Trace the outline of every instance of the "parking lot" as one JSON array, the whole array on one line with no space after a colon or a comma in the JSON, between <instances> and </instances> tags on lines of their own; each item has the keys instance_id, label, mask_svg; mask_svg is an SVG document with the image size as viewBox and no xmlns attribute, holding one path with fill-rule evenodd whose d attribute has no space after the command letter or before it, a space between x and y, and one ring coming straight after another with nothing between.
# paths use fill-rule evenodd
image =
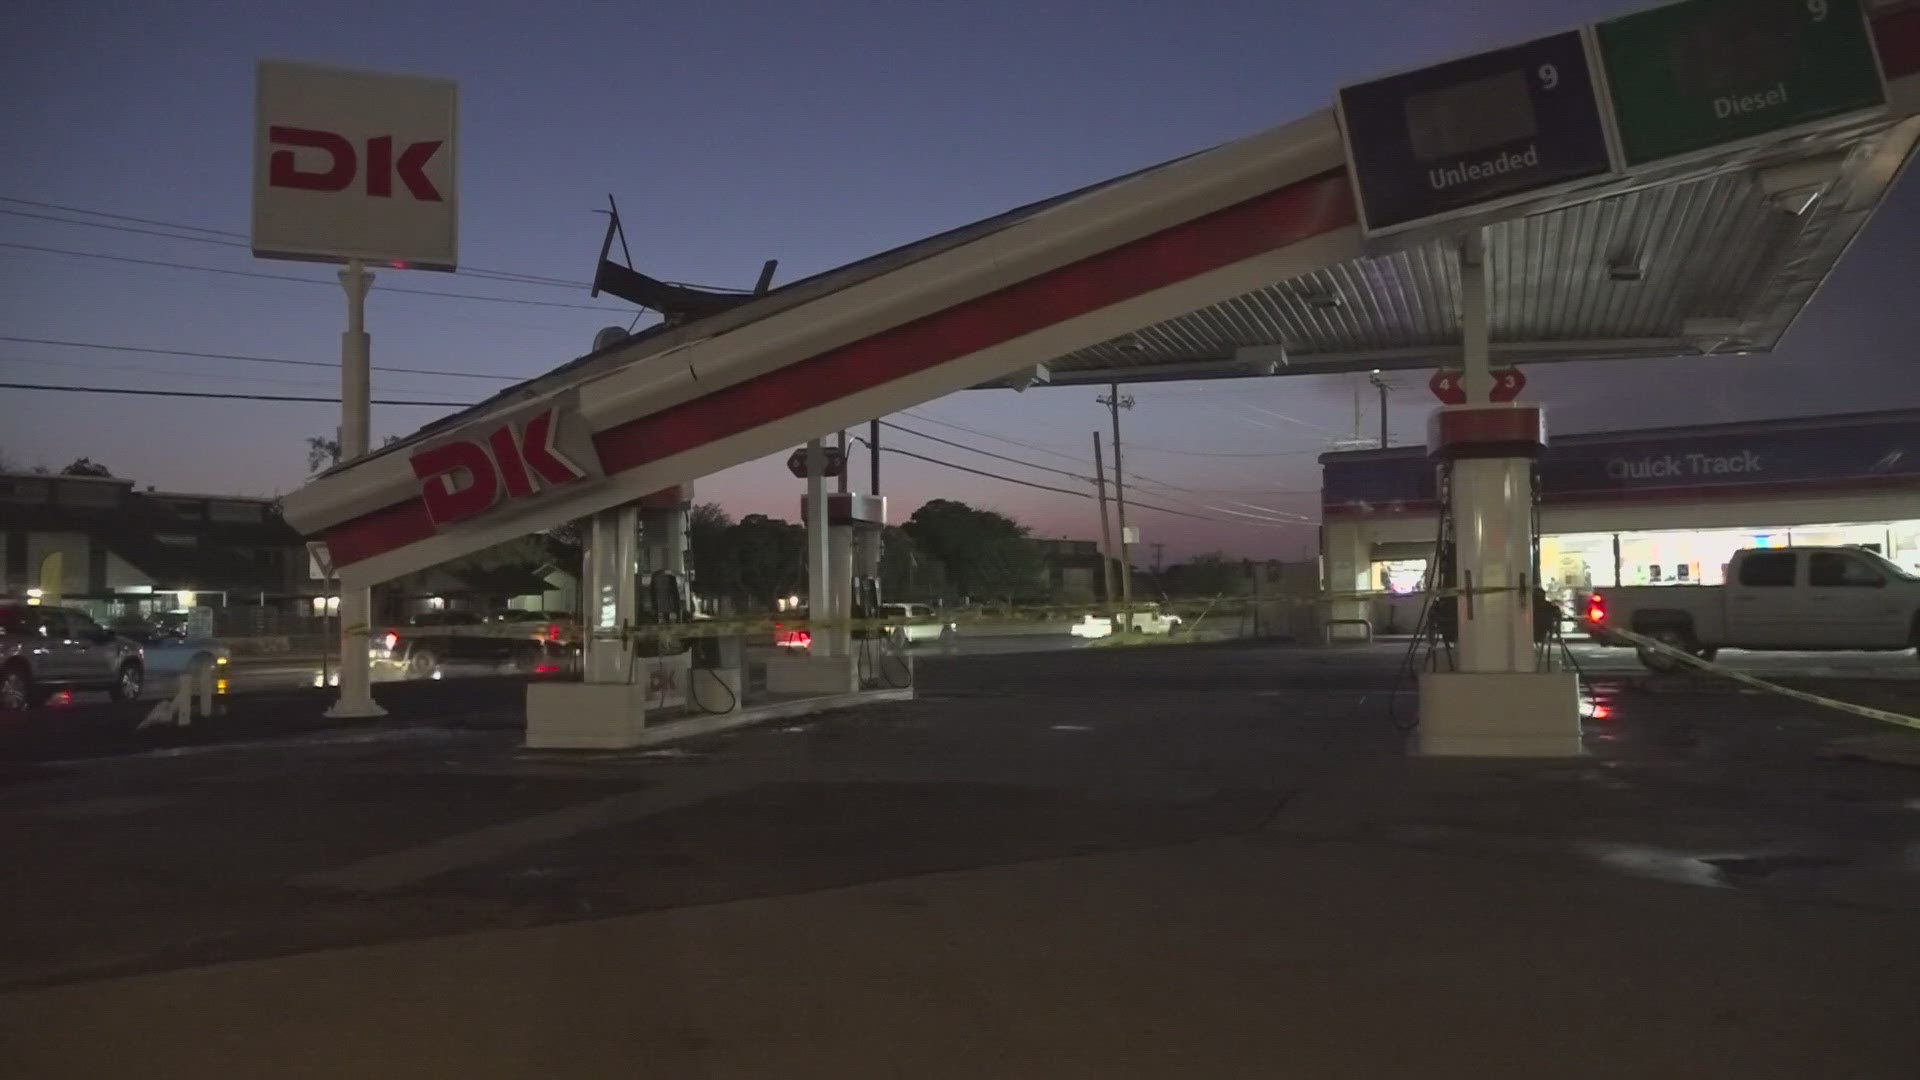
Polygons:
<instances>
[{"instance_id":1,"label":"parking lot","mask_svg":"<svg viewBox=\"0 0 1920 1080\"><path fill-rule=\"evenodd\" d=\"M1768 995L1821 995L1794 1044L1847 1035L1856 1075L1893 1076L1889 1061L1910 1062L1913 986L1877 966L1920 947L1920 769L1864 759L1848 747L1911 734L1765 695L1593 667L1582 762L1409 761L1402 748L1414 704L1392 643L1342 651L1245 644L922 658L919 699L716 736L645 753L572 757L519 750L520 681L500 678L384 687L392 719L346 726L323 722L319 690L240 696L229 722L109 756L30 754L16 732L0 804L13 868L0 935L8 1045L31 1062L91 1060L76 1041L23 1027L101 995L169 993L163 972L191 969L265 978L279 966L203 967L300 955L374 957L357 946L473 942L560 924L626 926L618 918L803 897L867 896L862 910L940 913L948 934L995 936L927 891L982 873L1044 876L1032 889L1073 888L1091 917L1115 896L1161 896L1173 923L1195 918L1170 872L1232 904L1303 903L1298 874L1323 876L1307 936L1343 941L1350 954L1291 964L1389 965L1392 941L1355 925L1342 908L1392 906L1401 948L1475 922L1474 906L1522 904L1521 951L1621 949L1597 980L1699 980L1695 953L1674 956L1657 922L1713 931L1716 948L1754 951L1736 989L1710 978L1726 1009L1750 1017ZM1173 984L1207 983L1210 959L1174 956L1148 913L1127 932ZM1642 1025L1648 1062L1682 1046L1677 1022L1624 1000L1611 1006ZM1920 697L1904 680L1826 679L1820 686L1912 711ZM120 1032L167 1062L193 1059L177 1040ZM1390 899L1367 884L1380 872L1418 884ZM763 924L767 956L808 947ZM1081 958L1056 977L1097 980L1101 962ZM1773 939L1787 923L1803 938L1780 956ZM1064 873L1123 876L1068 886ZM1419 914L1426 899L1466 907Z\"/></svg>"}]
</instances>

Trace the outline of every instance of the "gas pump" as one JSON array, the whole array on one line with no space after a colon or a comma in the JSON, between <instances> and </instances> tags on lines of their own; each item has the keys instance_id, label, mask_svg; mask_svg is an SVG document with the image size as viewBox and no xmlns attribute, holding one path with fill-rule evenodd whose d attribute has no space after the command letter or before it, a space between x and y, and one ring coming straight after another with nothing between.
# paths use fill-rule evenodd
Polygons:
<instances>
[{"instance_id":1,"label":"gas pump","mask_svg":"<svg viewBox=\"0 0 1920 1080\"><path fill-rule=\"evenodd\" d=\"M881 600L880 583L878 576L854 576L852 583L851 617L854 623L852 637L858 641L873 637L882 636L881 628L872 624L884 616Z\"/></svg>"},{"instance_id":2,"label":"gas pump","mask_svg":"<svg viewBox=\"0 0 1920 1080\"><path fill-rule=\"evenodd\" d=\"M635 618L630 639L632 680L645 686L651 708L671 707L688 704L692 665L690 638L683 630L693 617L687 554L688 535L687 522L693 495L691 485L680 485L642 498L638 504L640 534Z\"/></svg>"},{"instance_id":3,"label":"gas pump","mask_svg":"<svg viewBox=\"0 0 1920 1080\"><path fill-rule=\"evenodd\" d=\"M672 625L687 622L690 616L685 578L673 570L653 570L644 593L645 599L639 613L641 619L654 625Z\"/></svg>"},{"instance_id":4,"label":"gas pump","mask_svg":"<svg viewBox=\"0 0 1920 1080\"><path fill-rule=\"evenodd\" d=\"M858 673L862 687L900 689L912 685L912 663L907 651L906 627L902 622L889 626L885 621L887 612L882 600L879 574L882 549L882 526L875 521L853 523L853 591L851 611L856 628L853 636L859 643Z\"/></svg>"},{"instance_id":5,"label":"gas pump","mask_svg":"<svg viewBox=\"0 0 1920 1080\"><path fill-rule=\"evenodd\" d=\"M1437 756L1572 757L1582 753L1577 679L1572 672L1553 669L1549 653L1541 644L1548 625L1540 610L1535 486L1538 460L1548 440L1541 407L1494 398L1489 358L1489 259L1476 232L1460 246L1463 400L1443 407L1431 416L1427 447L1441 469L1442 529L1435 551L1438 584L1452 588L1451 603L1441 602L1437 615L1452 626L1449 666L1421 674L1417 751Z\"/></svg>"},{"instance_id":6,"label":"gas pump","mask_svg":"<svg viewBox=\"0 0 1920 1080\"><path fill-rule=\"evenodd\" d=\"M880 533L885 521L885 498L880 496L839 492L825 495L826 521L813 520L803 500L802 513L807 529L825 532L824 588L815 594L823 601L811 605L811 645L806 655L774 657L768 661L768 689L774 693L849 693L859 689L865 677L880 667L870 645L878 639L870 637L862 622L883 615L878 583Z\"/></svg>"}]
</instances>

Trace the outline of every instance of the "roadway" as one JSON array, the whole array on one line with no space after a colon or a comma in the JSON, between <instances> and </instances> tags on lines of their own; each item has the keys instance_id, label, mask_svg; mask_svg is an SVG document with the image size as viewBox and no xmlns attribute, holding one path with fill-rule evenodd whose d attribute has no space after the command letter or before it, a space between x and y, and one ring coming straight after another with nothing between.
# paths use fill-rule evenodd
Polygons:
<instances>
[{"instance_id":1,"label":"roadway","mask_svg":"<svg viewBox=\"0 0 1920 1080\"><path fill-rule=\"evenodd\" d=\"M1053 652L1098 647L1098 643L1064 634L1030 634L1021 635L960 636L950 647L931 643L914 646L911 652L918 657L997 655L1032 652ZM259 690L280 690L319 685L323 674L322 660L314 657L241 659L232 666L228 674L231 690L236 693ZM155 701L171 693L171 686L150 686L143 697ZM749 656L762 661L776 650L771 646L751 646L747 651ZM329 661L327 671L337 666L337 662Z\"/></svg>"},{"instance_id":2,"label":"roadway","mask_svg":"<svg viewBox=\"0 0 1920 1080\"><path fill-rule=\"evenodd\" d=\"M329 725L315 688L236 695L247 723L171 736L145 753L11 758L0 809L15 889L0 893L0 1040L25 1075L99 1075L110 1056L153 1075L714 1075L1186 1075L1272 1075L1282 1059L1306 1075L1483 1075L1492 1060L1514 1075L1910 1075L1920 986L1905 975L1920 944L1920 771L1857 759L1849 747L1891 729L1762 694L1595 671L1583 762L1409 762L1402 749L1410 702L1394 645L1324 650L1242 644L922 658L919 698L623 755L539 755L518 749L519 679L382 685L389 720ZM1911 711L1920 686L1896 678L1872 684ZM1850 694L1867 681L1825 679Z\"/></svg>"},{"instance_id":3,"label":"roadway","mask_svg":"<svg viewBox=\"0 0 1920 1080\"><path fill-rule=\"evenodd\" d=\"M313 658L239 660L227 671L226 717L188 731L134 730L153 703L173 693L170 682L155 679L137 705L112 705L101 693L61 697L48 707L10 718L0 734L0 762L177 750L180 746L236 740L305 737L331 726L323 714L331 693L321 688L322 666ZM523 677L499 676L426 682L391 679L378 683L377 695L398 724L452 719L461 726L516 729L522 722ZM1782 653L1723 650L1716 661L1734 670L1807 687L1920 683L1920 664L1912 653ZM1385 640L1368 645L1319 649L1270 647L1277 677L1375 687L1393 682L1406 654L1407 641ZM980 659L987 665L964 670L998 671L992 658L1031 658L1042 666L1059 654L1110 652L1114 644L1057 635L962 636L953 646L922 645L912 652L925 677L941 679L957 660ZM1699 676L1654 676L1642 669L1630 649L1605 648L1582 641L1569 644L1574 662L1587 674L1668 691L1725 691L1725 683ZM772 645L747 649L750 665L776 653Z\"/></svg>"},{"instance_id":4,"label":"roadway","mask_svg":"<svg viewBox=\"0 0 1920 1080\"><path fill-rule=\"evenodd\" d=\"M1758 677L1834 677L1882 679L1920 678L1920 664L1911 650L1892 653L1759 652L1722 649L1715 662ZM911 652L921 661L956 656L982 656L1059 652L1108 647L1110 643L1082 639L1063 634L961 636L950 646L931 644L915 646ZM232 693L320 686L323 668L319 658L241 659L227 672ZM1583 641L1569 642L1575 660L1583 669L1631 674L1642 670L1631 649L1602 647ZM1405 648L1407 639L1382 639L1371 650L1386 653ZM157 700L172 693L172 685L158 680L142 697ZM768 645L748 648L749 658L762 661L776 651Z\"/></svg>"}]
</instances>

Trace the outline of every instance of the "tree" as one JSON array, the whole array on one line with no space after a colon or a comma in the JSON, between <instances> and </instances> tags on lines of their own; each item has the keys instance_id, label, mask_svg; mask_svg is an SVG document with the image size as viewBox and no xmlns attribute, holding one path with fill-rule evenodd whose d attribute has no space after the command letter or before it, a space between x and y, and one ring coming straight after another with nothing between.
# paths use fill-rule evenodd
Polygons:
<instances>
[{"instance_id":1,"label":"tree","mask_svg":"<svg viewBox=\"0 0 1920 1080\"><path fill-rule=\"evenodd\" d=\"M903 528L889 526L884 528L881 540L880 576L883 599L919 602L946 597L948 584L945 566L938 559L924 551Z\"/></svg>"},{"instance_id":2,"label":"tree","mask_svg":"<svg viewBox=\"0 0 1920 1080\"><path fill-rule=\"evenodd\" d=\"M695 587L702 596L717 597L737 595L739 588L738 568L729 557L732 553L727 542L727 534L734 524L731 518L717 503L701 503L692 507L688 520L688 534L691 551L691 566Z\"/></svg>"},{"instance_id":3,"label":"tree","mask_svg":"<svg viewBox=\"0 0 1920 1080\"><path fill-rule=\"evenodd\" d=\"M60 470L60 475L88 477L109 477L113 475L107 467L101 464L93 462L90 458L82 457L77 459Z\"/></svg>"},{"instance_id":4,"label":"tree","mask_svg":"<svg viewBox=\"0 0 1920 1080\"><path fill-rule=\"evenodd\" d=\"M752 608L770 610L774 608L776 598L800 592L806 585L806 533L800 525L754 513L744 517L724 533L723 559L731 561L735 578L731 592Z\"/></svg>"},{"instance_id":5,"label":"tree","mask_svg":"<svg viewBox=\"0 0 1920 1080\"><path fill-rule=\"evenodd\" d=\"M315 475L338 464L342 454L339 438L328 438L315 436L306 438L308 448L307 459L310 474Z\"/></svg>"},{"instance_id":6,"label":"tree","mask_svg":"<svg viewBox=\"0 0 1920 1080\"><path fill-rule=\"evenodd\" d=\"M1036 545L1028 537L1028 530L1006 516L951 500L935 499L919 507L902 528L920 550L943 563L953 589L963 597L1014 599L1036 596L1044 591L1045 563Z\"/></svg>"},{"instance_id":7,"label":"tree","mask_svg":"<svg viewBox=\"0 0 1920 1080\"><path fill-rule=\"evenodd\" d=\"M310 475L316 475L339 464L342 459L342 447L338 437L330 438L319 436L306 438L307 448L307 458ZM399 440L399 436L388 436L381 445L389 445Z\"/></svg>"}]
</instances>

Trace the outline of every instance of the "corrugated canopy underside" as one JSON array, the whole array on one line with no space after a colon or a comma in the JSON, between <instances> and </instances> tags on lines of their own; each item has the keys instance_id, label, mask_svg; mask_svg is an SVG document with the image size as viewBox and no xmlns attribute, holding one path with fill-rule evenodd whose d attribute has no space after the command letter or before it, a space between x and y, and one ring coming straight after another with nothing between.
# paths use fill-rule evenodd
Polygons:
<instances>
[{"instance_id":1,"label":"corrugated canopy underside","mask_svg":"<svg viewBox=\"0 0 1920 1080\"><path fill-rule=\"evenodd\" d=\"M1870 215L1890 178L1869 166L1877 138L1854 143L1836 180L1808 209L1795 214L1793 197L1770 193L1751 169L1655 185L1487 224L1483 234L1491 269L1491 332L1497 359L1505 362L1764 352L1775 346ZM1326 267L1040 363L1053 384L1295 374L1442 365L1460 354L1458 242L1432 239Z\"/></svg>"}]
</instances>

